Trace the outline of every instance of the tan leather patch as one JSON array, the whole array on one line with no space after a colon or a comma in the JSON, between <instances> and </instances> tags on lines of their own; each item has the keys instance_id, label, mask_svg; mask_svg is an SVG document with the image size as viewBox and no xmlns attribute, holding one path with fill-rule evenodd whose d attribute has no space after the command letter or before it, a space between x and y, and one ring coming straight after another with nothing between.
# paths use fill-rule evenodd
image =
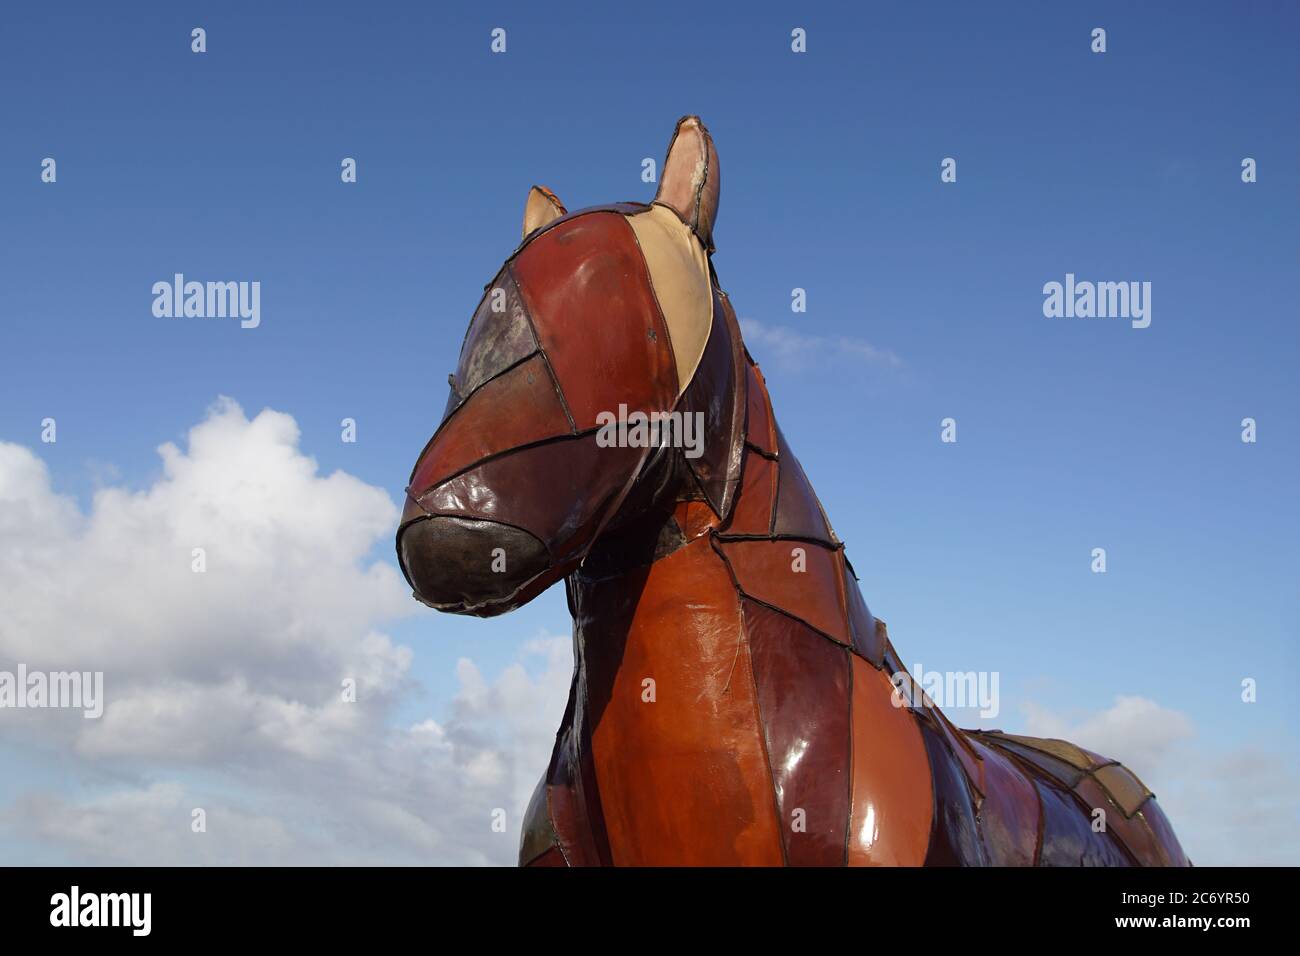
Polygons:
<instances>
[{"instance_id":1,"label":"tan leather patch","mask_svg":"<svg viewBox=\"0 0 1300 956\"><path fill-rule=\"evenodd\" d=\"M667 327L676 363L680 395L689 384L701 359L711 331L713 316L713 297L708 265L704 250L696 237L670 209L653 204L647 211L628 217L644 257L654 292Z\"/></svg>"},{"instance_id":2,"label":"tan leather patch","mask_svg":"<svg viewBox=\"0 0 1300 956\"><path fill-rule=\"evenodd\" d=\"M1087 770L1092 769L1095 763L1081 748L1067 741L1055 738L1039 738L1010 734L1004 734L1006 738L1052 755L1078 769Z\"/></svg>"},{"instance_id":3,"label":"tan leather patch","mask_svg":"<svg viewBox=\"0 0 1300 956\"><path fill-rule=\"evenodd\" d=\"M1120 764L1114 764L1100 769L1093 774L1124 812L1125 816L1132 817L1152 795L1150 790L1134 775Z\"/></svg>"}]
</instances>

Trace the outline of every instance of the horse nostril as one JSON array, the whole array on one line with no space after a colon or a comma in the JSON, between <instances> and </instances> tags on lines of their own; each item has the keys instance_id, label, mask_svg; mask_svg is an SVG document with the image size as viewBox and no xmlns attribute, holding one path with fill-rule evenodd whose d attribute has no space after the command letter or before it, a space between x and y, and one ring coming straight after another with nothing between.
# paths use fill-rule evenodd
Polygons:
<instances>
[{"instance_id":1,"label":"horse nostril","mask_svg":"<svg viewBox=\"0 0 1300 956\"><path fill-rule=\"evenodd\" d=\"M398 534L398 552L401 565L418 599L436 609L462 613L500 613L513 607L510 601L522 585L550 566L549 554L541 541L522 529L490 521L448 516L420 517L402 526Z\"/></svg>"}]
</instances>

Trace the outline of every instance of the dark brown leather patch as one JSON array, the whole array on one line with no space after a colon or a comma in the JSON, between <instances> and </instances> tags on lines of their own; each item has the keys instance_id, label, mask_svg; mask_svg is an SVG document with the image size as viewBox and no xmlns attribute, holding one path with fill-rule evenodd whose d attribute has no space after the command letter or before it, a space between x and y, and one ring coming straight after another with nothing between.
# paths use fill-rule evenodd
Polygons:
<instances>
[{"instance_id":1,"label":"dark brown leather patch","mask_svg":"<svg viewBox=\"0 0 1300 956\"><path fill-rule=\"evenodd\" d=\"M976 811L965 773L957 756L951 752L942 735L928 722L918 721L929 758L934 790L934 819L930 845L925 866L983 866L989 863L979 833Z\"/></svg>"},{"instance_id":2,"label":"dark brown leather patch","mask_svg":"<svg viewBox=\"0 0 1300 956\"><path fill-rule=\"evenodd\" d=\"M421 497L420 504L428 513L487 519L523 528L545 543L558 566L588 547L597 530L630 482L640 460L641 449L598 447L594 432L516 450L495 457L440 485Z\"/></svg>"},{"instance_id":3,"label":"dark brown leather patch","mask_svg":"<svg viewBox=\"0 0 1300 956\"><path fill-rule=\"evenodd\" d=\"M789 618L753 602L744 601L745 628L750 647L758 702L778 805L782 835L788 865L832 866L844 864L850 795L850 693L849 660L844 650Z\"/></svg>"},{"instance_id":4,"label":"dark brown leather patch","mask_svg":"<svg viewBox=\"0 0 1300 956\"><path fill-rule=\"evenodd\" d=\"M547 780L543 777L535 788L525 812L521 835L519 854L520 865L526 865L540 857L550 849L558 849L559 841L550 817Z\"/></svg>"},{"instance_id":5,"label":"dark brown leather patch","mask_svg":"<svg viewBox=\"0 0 1300 956\"><path fill-rule=\"evenodd\" d=\"M828 526L817 498L801 466L789 447L778 425L776 430L779 452L779 475L777 504L774 516L773 534L800 537L821 541L833 546L837 543Z\"/></svg>"},{"instance_id":6,"label":"dark brown leather patch","mask_svg":"<svg viewBox=\"0 0 1300 956\"><path fill-rule=\"evenodd\" d=\"M982 744L977 740L972 743L981 756L984 769L985 796L980 808L981 833L991 864L998 866L1032 866L1035 861L1040 808L1037 794L1031 782L1016 764L993 748Z\"/></svg>"},{"instance_id":7,"label":"dark brown leather patch","mask_svg":"<svg viewBox=\"0 0 1300 956\"><path fill-rule=\"evenodd\" d=\"M1073 794L1066 792L1044 779L1037 779L1033 782L1039 794L1042 807L1042 838L1038 862L1038 866L1066 866L1071 867L1094 866L1119 867L1130 866L1133 862L1109 834L1093 832L1088 815Z\"/></svg>"},{"instance_id":8,"label":"dark brown leather patch","mask_svg":"<svg viewBox=\"0 0 1300 956\"><path fill-rule=\"evenodd\" d=\"M767 455L775 457L777 450L774 422L770 400L764 379L757 365L747 360L746 365L747 388L746 386L747 407L746 440Z\"/></svg>"},{"instance_id":9,"label":"dark brown leather patch","mask_svg":"<svg viewBox=\"0 0 1300 956\"><path fill-rule=\"evenodd\" d=\"M1146 821L1168 860L1168 865L1184 867L1192 865L1185 853L1167 818L1155 799L1149 799L1136 815Z\"/></svg>"},{"instance_id":10,"label":"dark brown leather patch","mask_svg":"<svg viewBox=\"0 0 1300 956\"><path fill-rule=\"evenodd\" d=\"M507 265L487 288L472 318L463 341L457 369L451 380L453 394L450 405L458 404L488 380L537 350L538 346L519 290Z\"/></svg>"},{"instance_id":11,"label":"dark brown leather patch","mask_svg":"<svg viewBox=\"0 0 1300 956\"><path fill-rule=\"evenodd\" d=\"M878 668L883 667L884 649L884 641L876 625L876 620L867 607L848 561L843 559L843 584L853 647L859 654Z\"/></svg>"},{"instance_id":12,"label":"dark brown leather patch","mask_svg":"<svg viewBox=\"0 0 1300 956\"><path fill-rule=\"evenodd\" d=\"M686 459L712 508L720 518L728 518L740 481L744 438L745 402L745 371L739 329L727 298L714 290L713 320L708 341L698 367L679 404L686 414L703 413L703 455Z\"/></svg>"}]
</instances>

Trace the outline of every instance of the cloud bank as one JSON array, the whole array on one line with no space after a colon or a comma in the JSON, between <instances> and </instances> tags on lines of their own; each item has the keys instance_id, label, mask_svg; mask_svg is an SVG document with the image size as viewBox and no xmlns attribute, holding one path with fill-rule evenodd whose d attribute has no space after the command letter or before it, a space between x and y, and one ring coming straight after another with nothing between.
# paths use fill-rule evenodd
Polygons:
<instances>
[{"instance_id":1,"label":"cloud bank","mask_svg":"<svg viewBox=\"0 0 1300 956\"><path fill-rule=\"evenodd\" d=\"M100 863L514 863L521 811L543 769L564 706L571 669L570 639L544 636L524 644L519 661L490 683L468 659L457 665L461 689L445 711L406 727L393 723L394 708L418 689L410 674L412 652L383 634L383 625L418 609L391 561L372 558L372 549L385 554L399 511L386 492L339 471L325 476L299 449L298 427L290 416L267 409L250 420L235 402L221 399L189 434L186 448L161 445L162 475L143 491L111 486L97 492L87 513L53 491L45 463L24 447L0 442L0 666L104 672L106 706L101 720L84 720L80 711L0 709L0 740L14 765L37 752L75 783L57 788L25 790L0 809L0 833L42 852L41 860ZM506 833L492 828L496 808L506 810ZM193 831L194 809L203 809L207 832Z\"/></svg>"},{"instance_id":2,"label":"cloud bank","mask_svg":"<svg viewBox=\"0 0 1300 956\"><path fill-rule=\"evenodd\" d=\"M490 679L468 658L456 663L459 691L424 717L398 722L399 704L409 713L421 689L412 675L413 652L383 632L397 617L420 612L387 555L398 508L385 492L339 471L325 476L299 448L299 431L292 417L267 409L250 420L236 403L221 399L189 434L185 447L161 445L162 473L142 491L113 485L99 491L84 514L73 499L54 493L45 463L26 447L0 443L0 669L104 671L104 717L87 721L77 710L0 710L0 854L7 863L162 864L514 864L521 814L546 764L566 700L572 665L570 638L543 634L520 642L517 661ZM1154 789L1195 863L1293 863L1300 858L1300 831L1293 796L1300 787L1295 768L1279 756L1251 748L1219 752L1199 746L1193 720L1144 697L1121 697L1102 712L1070 720L1032 703L1024 709L1023 732L1069 739L1130 765ZM505 810L505 832L493 828L497 810ZM201 810L206 830L194 832L195 810ZM195 549L202 549L205 571L196 573ZM344 700L347 680L355 686L355 701Z\"/></svg>"}]
</instances>

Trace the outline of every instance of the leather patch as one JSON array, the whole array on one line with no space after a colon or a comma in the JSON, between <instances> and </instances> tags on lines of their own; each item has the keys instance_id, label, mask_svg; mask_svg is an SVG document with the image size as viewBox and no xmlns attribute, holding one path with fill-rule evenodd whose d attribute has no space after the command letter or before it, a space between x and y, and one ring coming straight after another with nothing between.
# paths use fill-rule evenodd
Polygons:
<instances>
[{"instance_id":1,"label":"leather patch","mask_svg":"<svg viewBox=\"0 0 1300 956\"><path fill-rule=\"evenodd\" d=\"M1140 814L1127 818L1107 792L1093 777L1085 775L1076 788L1075 793L1085 805L1087 822L1091 825L1097 810L1103 811L1106 831L1121 843L1131 856L1141 865L1152 866L1168 866L1168 860L1161 845Z\"/></svg>"},{"instance_id":2,"label":"leather patch","mask_svg":"<svg viewBox=\"0 0 1300 956\"><path fill-rule=\"evenodd\" d=\"M1137 815L1146 822L1168 859L1168 865L1183 867L1193 865L1185 853L1167 818L1154 798L1145 803Z\"/></svg>"},{"instance_id":3,"label":"leather patch","mask_svg":"<svg viewBox=\"0 0 1300 956\"><path fill-rule=\"evenodd\" d=\"M965 773L958 758L949 748L940 732L922 721L920 726L930 763L935 804L934 823L926 859L926 866L986 866L989 862L980 837L975 808Z\"/></svg>"},{"instance_id":4,"label":"leather patch","mask_svg":"<svg viewBox=\"0 0 1300 956\"><path fill-rule=\"evenodd\" d=\"M932 828L933 801L929 761L917 722L908 709L893 707L891 700L892 689L887 676L853 654L849 656L852 670L851 750L852 754L851 812L847 848L847 863L853 866L919 866L925 861Z\"/></svg>"},{"instance_id":5,"label":"leather patch","mask_svg":"<svg viewBox=\"0 0 1300 956\"><path fill-rule=\"evenodd\" d=\"M802 621L840 644L850 645L851 637L842 594L843 582L839 553L812 543L787 540L720 540L718 545L731 568L739 587L744 594Z\"/></svg>"},{"instance_id":6,"label":"leather patch","mask_svg":"<svg viewBox=\"0 0 1300 956\"><path fill-rule=\"evenodd\" d=\"M435 485L485 459L521 446L569 434L571 429L550 372L542 356L537 354L484 384L442 424L418 460L410 482L410 491L418 497Z\"/></svg>"},{"instance_id":7,"label":"leather patch","mask_svg":"<svg viewBox=\"0 0 1300 956\"><path fill-rule=\"evenodd\" d=\"M453 394L448 405L449 410L459 404L484 383L537 350L538 346L522 298L507 265L488 286L472 318L463 341L457 368L450 382Z\"/></svg>"},{"instance_id":8,"label":"leather patch","mask_svg":"<svg viewBox=\"0 0 1300 956\"><path fill-rule=\"evenodd\" d=\"M1116 763L1096 769L1094 775L1098 781L1107 791L1124 812L1126 816L1131 816L1137 812L1152 795L1151 791L1126 768Z\"/></svg>"},{"instance_id":9,"label":"leather patch","mask_svg":"<svg viewBox=\"0 0 1300 956\"><path fill-rule=\"evenodd\" d=\"M746 449L743 462L741 487L725 530L728 535L752 535L765 537L769 535L774 504L777 473L775 463L750 449Z\"/></svg>"},{"instance_id":10,"label":"leather patch","mask_svg":"<svg viewBox=\"0 0 1300 956\"><path fill-rule=\"evenodd\" d=\"M583 552L630 482L640 460L640 449L598 447L594 432L516 450L491 459L432 489L420 498L420 504L430 515L447 515L492 520L524 529L545 543L557 565Z\"/></svg>"},{"instance_id":11,"label":"leather patch","mask_svg":"<svg viewBox=\"0 0 1300 956\"><path fill-rule=\"evenodd\" d=\"M750 649L757 694L788 865L834 866L845 863L846 829L848 821L850 780L850 662L847 654L814 632L783 615L748 600L744 604L745 627Z\"/></svg>"},{"instance_id":12,"label":"leather patch","mask_svg":"<svg viewBox=\"0 0 1300 956\"><path fill-rule=\"evenodd\" d=\"M550 816L547 781L544 776L539 782L532 795L525 813L521 834L519 857L520 865L527 865L551 849L558 850L559 838L551 821Z\"/></svg>"},{"instance_id":13,"label":"leather patch","mask_svg":"<svg viewBox=\"0 0 1300 956\"><path fill-rule=\"evenodd\" d=\"M671 411L677 399L676 372L667 330L659 313L644 262L632 230L621 212L601 211L570 216L535 234L510 264L540 343L551 365L578 431L594 428L600 412L617 413L621 404L630 412Z\"/></svg>"},{"instance_id":14,"label":"leather patch","mask_svg":"<svg viewBox=\"0 0 1300 956\"><path fill-rule=\"evenodd\" d=\"M694 376L682 396L680 405L685 414L703 413L703 455L686 460L711 506L723 521L729 516L740 481L744 438L745 407L743 353L740 347L739 329L726 297L715 293L714 319L705 350Z\"/></svg>"},{"instance_id":15,"label":"leather patch","mask_svg":"<svg viewBox=\"0 0 1300 956\"><path fill-rule=\"evenodd\" d=\"M723 563L704 536L652 565L616 579L575 586L575 625L588 684L594 768L615 865L781 865L782 845L739 600ZM646 700L648 686L654 687L654 701Z\"/></svg>"},{"instance_id":16,"label":"leather patch","mask_svg":"<svg viewBox=\"0 0 1300 956\"><path fill-rule=\"evenodd\" d=\"M764 379L757 365L750 360L746 362L747 388L747 409L746 440L768 456L775 456L777 452L775 429L770 400Z\"/></svg>"},{"instance_id":17,"label":"leather patch","mask_svg":"<svg viewBox=\"0 0 1300 956\"><path fill-rule=\"evenodd\" d=\"M1042 808L1042 838L1038 862L1038 866L1058 866L1079 867L1092 866L1120 867L1132 865L1129 857L1109 835L1092 831L1089 818L1081 805L1073 796L1042 779L1033 781L1039 795Z\"/></svg>"},{"instance_id":18,"label":"leather patch","mask_svg":"<svg viewBox=\"0 0 1300 956\"><path fill-rule=\"evenodd\" d=\"M843 585L846 601L852 646L861 656L878 668L883 667L884 657L884 644L883 635L862 596L855 576L846 557L843 561Z\"/></svg>"},{"instance_id":19,"label":"leather patch","mask_svg":"<svg viewBox=\"0 0 1300 956\"><path fill-rule=\"evenodd\" d=\"M819 502L801 466L789 448L778 425L776 430L779 452L779 475L776 507L772 533L778 535L806 538L823 542L832 546L838 543L831 532Z\"/></svg>"},{"instance_id":20,"label":"leather patch","mask_svg":"<svg viewBox=\"0 0 1300 956\"><path fill-rule=\"evenodd\" d=\"M707 343L713 320L713 289L708 260L701 243L671 210L661 205L652 205L643 212L628 217L646 263L655 297L668 329L676 365L679 393L692 380Z\"/></svg>"},{"instance_id":21,"label":"leather patch","mask_svg":"<svg viewBox=\"0 0 1300 956\"><path fill-rule=\"evenodd\" d=\"M982 838L991 864L998 866L1033 866L1035 861L1040 804L1037 794L1031 782L1017 766L993 748L974 740L973 745L982 758L984 773L984 798L979 811Z\"/></svg>"}]
</instances>

